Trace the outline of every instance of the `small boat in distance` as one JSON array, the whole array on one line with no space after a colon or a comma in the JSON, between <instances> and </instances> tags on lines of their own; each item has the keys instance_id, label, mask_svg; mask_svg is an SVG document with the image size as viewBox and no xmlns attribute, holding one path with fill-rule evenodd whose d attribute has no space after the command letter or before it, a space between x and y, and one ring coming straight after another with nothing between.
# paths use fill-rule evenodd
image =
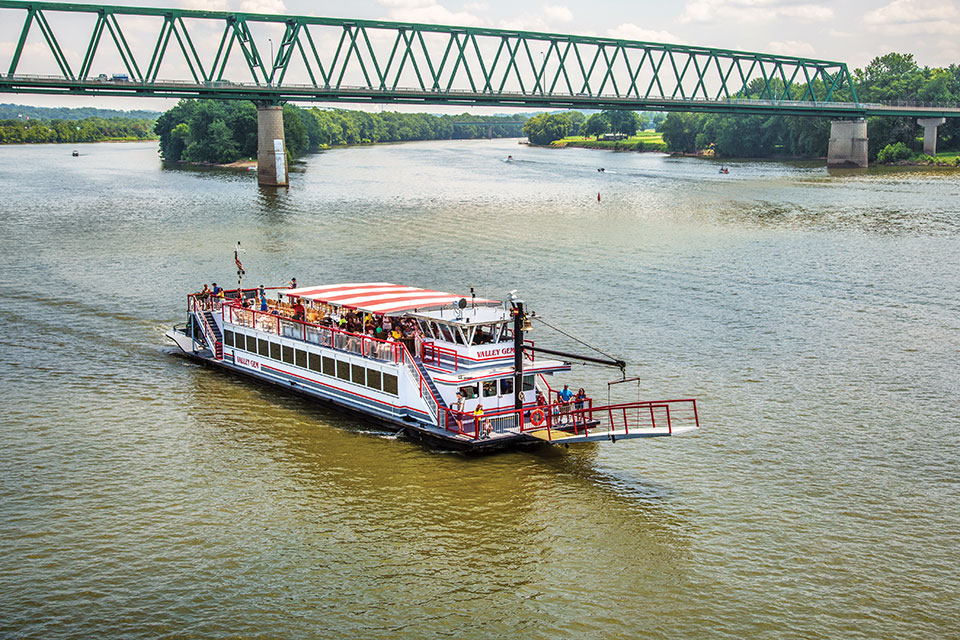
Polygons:
<instances>
[{"instance_id":1,"label":"small boat in distance","mask_svg":"<svg viewBox=\"0 0 960 640\"><path fill-rule=\"evenodd\" d=\"M73 150L72 152L72 156L75 157L79 157L80 154L79 153L77 150Z\"/></svg>"},{"instance_id":2,"label":"small boat in distance","mask_svg":"<svg viewBox=\"0 0 960 640\"><path fill-rule=\"evenodd\" d=\"M189 358L277 385L334 406L355 412L411 437L444 448L471 451L503 449L543 443L566 444L676 435L699 429L696 400L641 401L600 406L590 396L552 387L547 378L572 369L569 361L543 358L543 353L624 368L622 361L581 356L536 346L524 336L532 330L531 317L513 291L507 301L464 296L383 282L364 282L289 288L244 289L186 296L187 322L165 333Z\"/></svg>"}]
</instances>

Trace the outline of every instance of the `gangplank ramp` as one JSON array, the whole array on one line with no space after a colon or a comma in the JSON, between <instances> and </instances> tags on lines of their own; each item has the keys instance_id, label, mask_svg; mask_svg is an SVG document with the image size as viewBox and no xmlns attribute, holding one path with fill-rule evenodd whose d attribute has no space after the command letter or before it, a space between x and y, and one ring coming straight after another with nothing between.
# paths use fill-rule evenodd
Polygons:
<instances>
[{"instance_id":1,"label":"gangplank ramp","mask_svg":"<svg viewBox=\"0 0 960 640\"><path fill-rule=\"evenodd\" d=\"M695 432L700 428L695 399L635 402L579 409L555 416L552 411L543 424L529 426L523 429L523 433L535 439L556 444L565 444L623 440L681 435Z\"/></svg>"}]
</instances>

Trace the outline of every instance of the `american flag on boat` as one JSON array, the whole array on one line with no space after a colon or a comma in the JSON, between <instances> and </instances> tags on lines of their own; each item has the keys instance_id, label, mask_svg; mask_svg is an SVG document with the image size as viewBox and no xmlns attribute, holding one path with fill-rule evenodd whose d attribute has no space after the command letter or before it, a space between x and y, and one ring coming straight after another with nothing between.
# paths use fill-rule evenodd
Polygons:
<instances>
[{"instance_id":1,"label":"american flag on boat","mask_svg":"<svg viewBox=\"0 0 960 640\"><path fill-rule=\"evenodd\" d=\"M500 305L501 301L479 298L471 299L470 295L465 296L413 287L381 282L372 283L348 283L290 289L282 292L285 296L360 310L365 312L383 314L399 313L409 311L435 309L449 306L463 299L478 305Z\"/></svg>"}]
</instances>

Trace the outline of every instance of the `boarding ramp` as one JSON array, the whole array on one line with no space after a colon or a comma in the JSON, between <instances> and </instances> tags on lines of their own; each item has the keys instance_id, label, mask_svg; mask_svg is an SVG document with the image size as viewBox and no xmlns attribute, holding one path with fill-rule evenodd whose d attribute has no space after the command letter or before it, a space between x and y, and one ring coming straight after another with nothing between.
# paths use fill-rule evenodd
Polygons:
<instances>
[{"instance_id":1,"label":"boarding ramp","mask_svg":"<svg viewBox=\"0 0 960 640\"><path fill-rule=\"evenodd\" d=\"M531 411L529 421L521 430L525 434L545 442L566 444L584 442L610 441L679 435L696 431L699 427L699 419L695 399L676 399L670 400L632 402L593 407L589 406L579 409L570 404L554 403Z\"/></svg>"}]
</instances>

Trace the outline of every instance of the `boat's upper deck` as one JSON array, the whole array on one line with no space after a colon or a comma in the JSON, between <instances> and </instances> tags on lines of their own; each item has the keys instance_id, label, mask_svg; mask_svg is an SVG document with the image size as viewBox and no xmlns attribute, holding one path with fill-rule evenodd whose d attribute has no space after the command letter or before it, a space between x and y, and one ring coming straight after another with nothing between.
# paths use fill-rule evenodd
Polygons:
<instances>
[{"instance_id":1,"label":"boat's upper deck","mask_svg":"<svg viewBox=\"0 0 960 640\"><path fill-rule=\"evenodd\" d=\"M511 365L514 358L513 319L509 305L498 300L470 297L386 283L349 283L294 289L274 288L267 290L249 289L222 302L223 322L257 329L352 352L379 360L402 361L402 350L421 358L427 367L437 373L458 375ZM569 369L567 364L557 361L539 360L536 369L543 373ZM534 357L530 353L526 358L531 363Z\"/></svg>"}]
</instances>

